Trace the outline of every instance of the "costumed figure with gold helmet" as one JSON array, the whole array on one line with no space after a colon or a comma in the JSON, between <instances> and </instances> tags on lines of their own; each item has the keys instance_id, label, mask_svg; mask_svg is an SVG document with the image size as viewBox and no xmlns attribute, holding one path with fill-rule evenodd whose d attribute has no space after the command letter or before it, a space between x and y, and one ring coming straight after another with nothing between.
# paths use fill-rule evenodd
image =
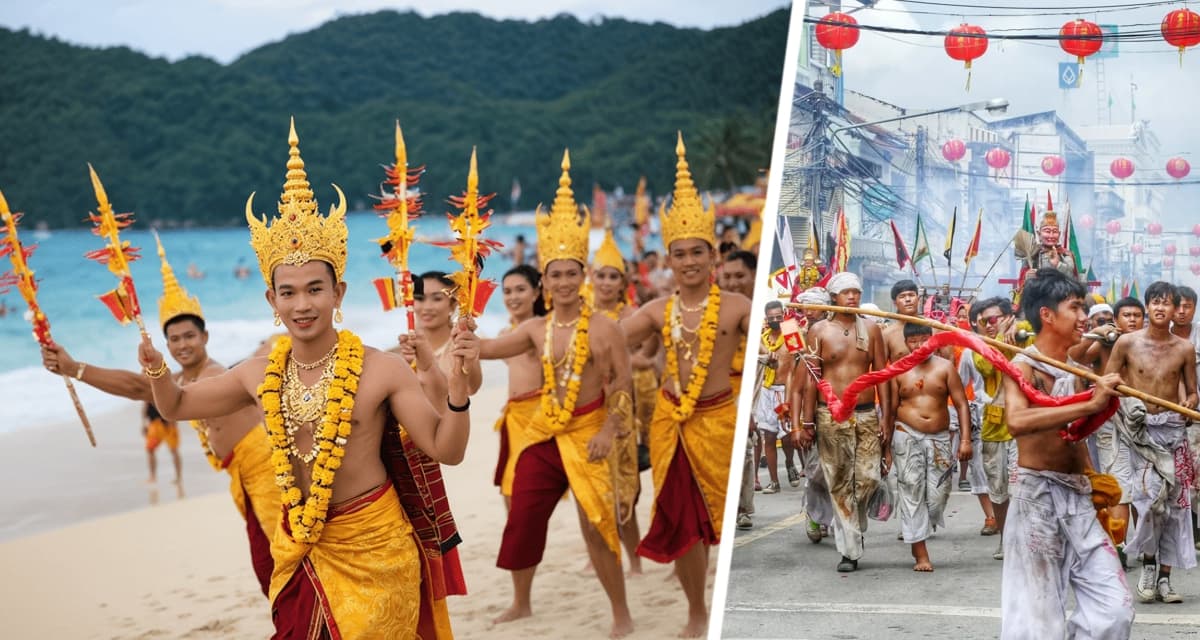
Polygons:
<instances>
[{"instance_id":1,"label":"costumed figure with gold helmet","mask_svg":"<svg viewBox=\"0 0 1200 640\"><path fill-rule=\"evenodd\" d=\"M569 154L564 152L558 190L549 212L537 209L538 258L543 274L543 291L551 308L546 316L531 318L501 337L481 343L481 358L504 359L530 352L539 353L542 369L541 409L522 433L509 433L510 453L514 466L510 512L502 537L497 566L512 571L514 587L513 605L495 620L502 623L533 614L530 597L533 576L544 555L549 519L559 500L568 489L574 494L589 556L613 610L613 637L625 635L634 628L626 602L624 578L621 570L618 519L611 454L616 440L630 431L632 418L631 379L629 358L617 323L602 313L596 313L581 294L588 261L588 216L576 205L571 187Z\"/></svg>"},{"instance_id":2,"label":"costumed figure with gold helmet","mask_svg":"<svg viewBox=\"0 0 1200 640\"><path fill-rule=\"evenodd\" d=\"M617 438L609 462L614 468L616 499L619 510L621 538L629 557L631 575L642 573L640 558L636 554L636 548L641 537L635 509L641 490L639 459L638 419L640 415L638 401L639 382L645 387L648 378L653 390L657 388L653 357L643 354L645 345L631 345L630 349L634 394L634 429ZM609 225L606 229L603 241L593 257L591 276L594 309L617 322L634 312L626 264Z\"/></svg>"},{"instance_id":3,"label":"costumed figure with gold helmet","mask_svg":"<svg viewBox=\"0 0 1200 640\"><path fill-rule=\"evenodd\" d=\"M262 427L262 415L256 406L247 406L210 419L192 421L208 461L214 470L228 472L231 478L230 491L239 512L245 520L252 565L263 594L267 594L273 567L269 541L280 521L280 495L268 462L271 447ZM170 353L182 369L168 376L181 385L189 385L199 380L221 375L226 371L225 367L209 358L207 352L208 334L200 302L182 287L167 260L164 247L155 235L161 264L163 294L159 300L159 321ZM64 373L109 394L146 402L149 408L154 400L150 379L138 372L106 368L75 361L60 343L42 351L44 365L52 371ZM152 470L154 462L153 439L165 437L178 441L178 432L157 433L147 432L147 448ZM178 453L172 448L178 470Z\"/></svg>"},{"instance_id":4,"label":"costumed figure with gold helmet","mask_svg":"<svg viewBox=\"0 0 1200 640\"><path fill-rule=\"evenodd\" d=\"M266 297L289 335L278 340L268 356L246 360L219 376L201 379L182 387L172 377L162 375L162 356L145 337L139 349L139 359L150 379L156 405L170 419L208 419L257 405L261 408L271 448L270 468L281 498L283 516L270 545L274 566L269 592L276 637L449 638L451 633L445 595L466 592L455 547L459 539L446 501L438 464L458 464L463 458L471 426L465 366L456 367L448 381L447 409L440 414L428 401L404 360L365 346L353 332L335 329L346 287L347 236L344 195L326 217L320 215L307 180L294 126L289 133L288 173L276 218L269 222L252 214L252 195L246 207L251 243L267 286ZM478 341L464 323L456 329L452 351L464 366L477 358Z\"/></svg>"},{"instance_id":5,"label":"costumed figure with gold helmet","mask_svg":"<svg viewBox=\"0 0 1200 640\"><path fill-rule=\"evenodd\" d=\"M637 553L661 563L673 562L689 605L688 620L681 636L701 637L708 622L704 590L708 559L707 548L720 542L731 450L735 432L734 390L730 386L733 357L748 330L750 301L740 294L723 292L711 281L716 264L715 210L703 208L686 159L686 151L681 133L676 144L676 179L670 209L659 208L668 266L673 270L679 288L673 295L651 301L621 323L630 344L636 344L659 332L664 344L666 365L649 435L655 494L651 523Z\"/></svg>"},{"instance_id":6,"label":"costumed figure with gold helmet","mask_svg":"<svg viewBox=\"0 0 1200 640\"><path fill-rule=\"evenodd\" d=\"M812 248L805 248L802 255L802 261L798 268L796 291L805 291L817 285L826 272L827 266L818 263L816 254Z\"/></svg>"},{"instance_id":7,"label":"costumed figure with gold helmet","mask_svg":"<svg viewBox=\"0 0 1200 640\"><path fill-rule=\"evenodd\" d=\"M1053 209L1052 201L1048 192L1047 197L1047 208L1037 226L1037 236L1023 229L1017 231L1013 238L1014 255L1021 263L1017 289L1023 288L1026 277L1044 267L1054 268L1073 279L1079 280L1082 274L1076 273L1074 257L1061 243L1061 232L1056 213Z\"/></svg>"}]
</instances>

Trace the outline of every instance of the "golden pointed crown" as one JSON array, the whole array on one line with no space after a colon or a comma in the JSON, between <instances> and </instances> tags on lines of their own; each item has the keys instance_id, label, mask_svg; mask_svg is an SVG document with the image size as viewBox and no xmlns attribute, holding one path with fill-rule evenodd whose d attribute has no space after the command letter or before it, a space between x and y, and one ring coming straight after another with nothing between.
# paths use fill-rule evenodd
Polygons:
<instances>
[{"instance_id":1,"label":"golden pointed crown","mask_svg":"<svg viewBox=\"0 0 1200 640\"><path fill-rule=\"evenodd\" d=\"M156 231L154 235L161 264L161 269L163 284L163 294L159 301L159 314L160 326L164 327L172 319L182 315L191 315L204 319L199 299L194 296L189 296L187 290L180 284L167 260L164 248Z\"/></svg>"},{"instance_id":2,"label":"golden pointed crown","mask_svg":"<svg viewBox=\"0 0 1200 640\"><path fill-rule=\"evenodd\" d=\"M540 204L536 212L539 263L543 272L551 261L562 259L573 260L586 266L589 252L589 227L586 206L581 216L580 206L576 204L571 187L569 150L565 150L561 166L562 172L554 201L548 213L544 213Z\"/></svg>"},{"instance_id":3,"label":"golden pointed crown","mask_svg":"<svg viewBox=\"0 0 1200 640\"><path fill-rule=\"evenodd\" d=\"M1048 210L1043 213L1042 219L1038 227L1039 229L1047 227L1053 227L1058 228L1058 224L1056 212L1052 210Z\"/></svg>"},{"instance_id":4,"label":"golden pointed crown","mask_svg":"<svg viewBox=\"0 0 1200 640\"><path fill-rule=\"evenodd\" d=\"M259 220L252 210L253 192L247 200L245 213L251 234L250 243L257 256L261 272L268 287L273 286L273 271L281 264L299 266L312 261L322 261L331 265L340 282L346 266L348 232L345 222L346 203L344 194L337 185L333 185L339 197L338 205L331 207L328 217L320 217L300 154L293 118L291 122L288 140L290 147L286 178L278 206L278 216L268 225L266 215Z\"/></svg>"},{"instance_id":5,"label":"golden pointed crown","mask_svg":"<svg viewBox=\"0 0 1200 640\"><path fill-rule=\"evenodd\" d=\"M623 275L626 274L626 270L625 261L616 242L610 225L605 230L604 238L593 258L593 268L597 270L606 267L610 267L615 269Z\"/></svg>"},{"instance_id":6,"label":"golden pointed crown","mask_svg":"<svg viewBox=\"0 0 1200 640\"><path fill-rule=\"evenodd\" d=\"M712 247L716 248L715 229L715 208L704 209L693 181L686 158L686 149L680 132L678 136L676 149L677 167L674 191L670 209L664 211L665 203L659 212L661 222L664 247L669 251L672 242L685 239L699 239L705 241Z\"/></svg>"}]
</instances>

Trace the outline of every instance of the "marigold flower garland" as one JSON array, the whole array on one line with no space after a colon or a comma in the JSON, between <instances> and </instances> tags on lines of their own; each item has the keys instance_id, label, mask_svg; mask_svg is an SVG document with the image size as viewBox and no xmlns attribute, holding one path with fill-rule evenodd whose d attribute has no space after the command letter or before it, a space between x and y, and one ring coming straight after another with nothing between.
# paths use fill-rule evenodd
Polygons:
<instances>
[{"instance_id":1,"label":"marigold flower garland","mask_svg":"<svg viewBox=\"0 0 1200 640\"><path fill-rule=\"evenodd\" d=\"M351 419L360 375L362 371L364 349L361 339L353 333L344 330L338 332L338 342L335 356L334 377L327 392L326 407L319 428L314 428L313 435L318 453L314 461L308 498L302 500L302 493L295 485L289 442L280 396L291 348L291 337L280 337L269 357L264 379L258 390L262 404L265 424L272 446L271 462L287 513L292 537L297 542L316 543L321 535L332 495L332 487L336 473L345 455L345 446L351 433Z\"/></svg>"},{"instance_id":2,"label":"marigold flower garland","mask_svg":"<svg viewBox=\"0 0 1200 640\"><path fill-rule=\"evenodd\" d=\"M558 385L553 356L553 341L554 313L546 318L546 331L542 359L544 381L542 389L541 410L549 419L552 427L563 428L572 418L581 386L581 376L589 354L588 328L592 309L584 301L580 309L580 316L568 349L571 353L571 360L565 365L571 372L566 384L566 392L560 404L557 399L557 389Z\"/></svg>"},{"instance_id":3,"label":"marigold flower garland","mask_svg":"<svg viewBox=\"0 0 1200 640\"><path fill-rule=\"evenodd\" d=\"M189 422L196 431L206 457L210 465L214 470L219 471L224 469L223 462L215 454L211 448L209 441L208 427L206 421L202 420L193 420Z\"/></svg>"},{"instance_id":4,"label":"marigold flower garland","mask_svg":"<svg viewBox=\"0 0 1200 640\"><path fill-rule=\"evenodd\" d=\"M760 338L760 342L763 348L763 355L777 351L784 343L784 336L781 334L776 342L772 343L770 338L771 330L766 328L763 332Z\"/></svg>"},{"instance_id":5,"label":"marigold flower garland","mask_svg":"<svg viewBox=\"0 0 1200 640\"><path fill-rule=\"evenodd\" d=\"M672 419L677 422L684 422L694 414L695 405L700 396L706 380L716 340L720 305L720 289L713 283L705 303L705 311L697 331L699 339L699 351L695 364L692 369L685 392L679 392L679 405L673 408ZM666 320L662 332L666 357L666 369L667 375L674 378L677 392L680 388L680 374L676 343L682 341L682 319L678 308L680 304L678 292L667 300L665 311Z\"/></svg>"}]
</instances>

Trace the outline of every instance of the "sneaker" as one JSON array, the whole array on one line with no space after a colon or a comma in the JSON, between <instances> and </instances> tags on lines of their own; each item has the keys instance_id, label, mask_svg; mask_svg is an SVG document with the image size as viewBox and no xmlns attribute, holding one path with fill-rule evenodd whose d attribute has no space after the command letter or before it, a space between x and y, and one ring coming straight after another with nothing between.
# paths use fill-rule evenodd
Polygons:
<instances>
[{"instance_id":1,"label":"sneaker","mask_svg":"<svg viewBox=\"0 0 1200 640\"><path fill-rule=\"evenodd\" d=\"M901 531L897 533L897 535L896 539L900 541L901 541L904 539L902 531Z\"/></svg>"},{"instance_id":2,"label":"sneaker","mask_svg":"<svg viewBox=\"0 0 1200 640\"><path fill-rule=\"evenodd\" d=\"M857 570L858 566L857 560L851 560L843 555L841 560L837 566L837 571L841 573L849 573Z\"/></svg>"},{"instance_id":3,"label":"sneaker","mask_svg":"<svg viewBox=\"0 0 1200 640\"><path fill-rule=\"evenodd\" d=\"M1157 583L1157 587L1155 591L1155 599L1165 603L1183 603L1182 597L1173 590L1169 581L1169 577L1160 577Z\"/></svg>"},{"instance_id":4,"label":"sneaker","mask_svg":"<svg viewBox=\"0 0 1200 640\"><path fill-rule=\"evenodd\" d=\"M736 524L737 529L744 530L751 529L753 525L750 515L746 513L739 513L737 517Z\"/></svg>"},{"instance_id":5,"label":"sneaker","mask_svg":"<svg viewBox=\"0 0 1200 640\"><path fill-rule=\"evenodd\" d=\"M1147 603L1152 602L1156 599L1157 565L1151 564L1144 564L1141 575L1136 590L1140 602Z\"/></svg>"},{"instance_id":6,"label":"sneaker","mask_svg":"<svg viewBox=\"0 0 1200 640\"><path fill-rule=\"evenodd\" d=\"M998 546L996 550L992 555L993 559L998 560L1003 560L1004 556L1003 543L1001 542Z\"/></svg>"},{"instance_id":7,"label":"sneaker","mask_svg":"<svg viewBox=\"0 0 1200 640\"><path fill-rule=\"evenodd\" d=\"M800 483L800 475L797 470L794 466L789 466L787 469L787 475L789 483L791 487L799 487Z\"/></svg>"},{"instance_id":8,"label":"sneaker","mask_svg":"<svg viewBox=\"0 0 1200 640\"><path fill-rule=\"evenodd\" d=\"M774 494L780 492L780 486L778 482L770 482L762 491L763 494Z\"/></svg>"},{"instance_id":9,"label":"sneaker","mask_svg":"<svg viewBox=\"0 0 1200 640\"><path fill-rule=\"evenodd\" d=\"M980 531L980 536L990 536L995 535L999 532L995 518L985 518L985 522Z\"/></svg>"},{"instance_id":10,"label":"sneaker","mask_svg":"<svg viewBox=\"0 0 1200 640\"><path fill-rule=\"evenodd\" d=\"M813 543L819 543L823 537L820 524L810 519L807 526L806 534L809 540Z\"/></svg>"},{"instance_id":11,"label":"sneaker","mask_svg":"<svg viewBox=\"0 0 1200 640\"><path fill-rule=\"evenodd\" d=\"M964 491L970 491L971 487L969 481L965 479L959 480L958 486L959 490Z\"/></svg>"}]
</instances>

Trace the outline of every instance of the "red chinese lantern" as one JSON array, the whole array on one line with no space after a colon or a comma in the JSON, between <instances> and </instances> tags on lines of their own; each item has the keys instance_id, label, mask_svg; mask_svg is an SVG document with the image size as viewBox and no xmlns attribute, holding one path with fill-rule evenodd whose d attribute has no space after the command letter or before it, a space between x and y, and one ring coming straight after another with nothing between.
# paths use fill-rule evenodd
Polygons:
<instances>
[{"instance_id":1,"label":"red chinese lantern","mask_svg":"<svg viewBox=\"0 0 1200 640\"><path fill-rule=\"evenodd\" d=\"M1200 224L1197 224L1193 226L1192 232L1195 237L1200 238Z\"/></svg>"},{"instance_id":2,"label":"red chinese lantern","mask_svg":"<svg viewBox=\"0 0 1200 640\"><path fill-rule=\"evenodd\" d=\"M1146 226L1146 230L1149 235L1156 237L1162 234L1163 228L1161 224L1156 222L1151 222Z\"/></svg>"},{"instance_id":3,"label":"red chinese lantern","mask_svg":"<svg viewBox=\"0 0 1200 640\"><path fill-rule=\"evenodd\" d=\"M1132 254L1137 255L1142 254L1144 249L1143 245L1139 243L1134 243L1136 244L1131 245L1130 250Z\"/></svg>"},{"instance_id":4,"label":"red chinese lantern","mask_svg":"<svg viewBox=\"0 0 1200 640\"><path fill-rule=\"evenodd\" d=\"M1162 266L1166 268L1173 268L1174 264L1174 257L1168 256L1163 258Z\"/></svg>"},{"instance_id":5,"label":"red chinese lantern","mask_svg":"<svg viewBox=\"0 0 1200 640\"><path fill-rule=\"evenodd\" d=\"M1053 177L1060 175L1066 168L1065 160L1060 156L1056 155L1052 155L1044 158L1041 163L1041 167L1044 173Z\"/></svg>"},{"instance_id":6,"label":"red chinese lantern","mask_svg":"<svg viewBox=\"0 0 1200 640\"><path fill-rule=\"evenodd\" d=\"M942 145L942 155L947 161L952 163L960 160L965 156L966 150L966 145L961 139L951 139Z\"/></svg>"},{"instance_id":7,"label":"red chinese lantern","mask_svg":"<svg viewBox=\"0 0 1200 640\"><path fill-rule=\"evenodd\" d=\"M1190 172L1190 164L1184 159L1180 157L1176 157L1169 160L1166 165L1166 172L1172 177L1176 179L1181 179L1187 176Z\"/></svg>"},{"instance_id":8,"label":"red chinese lantern","mask_svg":"<svg viewBox=\"0 0 1200 640\"><path fill-rule=\"evenodd\" d=\"M1200 245L1193 245L1189 247L1189 255L1193 257L1200 257Z\"/></svg>"},{"instance_id":9,"label":"red chinese lantern","mask_svg":"<svg viewBox=\"0 0 1200 640\"><path fill-rule=\"evenodd\" d=\"M1170 11L1164 18L1161 24L1161 34L1166 42L1178 48L1181 66L1185 49L1200 44L1200 15L1186 8Z\"/></svg>"},{"instance_id":10,"label":"red chinese lantern","mask_svg":"<svg viewBox=\"0 0 1200 640\"><path fill-rule=\"evenodd\" d=\"M857 43L860 36L860 30L857 26L857 22L852 16L838 12L833 12L828 14L819 21L815 28L815 35L818 42L821 46L835 52L835 65L829 70L836 77L841 75L841 67L842 51L851 48Z\"/></svg>"},{"instance_id":11,"label":"red chinese lantern","mask_svg":"<svg viewBox=\"0 0 1200 640\"><path fill-rule=\"evenodd\" d=\"M1118 179L1123 180L1131 176L1134 172L1134 165L1129 159L1121 157L1113 160L1110 166L1110 171L1113 176Z\"/></svg>"},{"instance_id":12,"label":"red chinese lantern","mask_svg":"<svg viewBox=\"0 0 1200 640\"><path fill-rule=\"evenodd\" d=\"M1089 214L1086 214L1081 217L1080 222L1081 226L1086 229L1090 229L1094 227L1095 221L1094 217Z\"/></svg>"},{"instance_id":13,"label":"red chinese lantern","mask_svg":"<svg viewBox=\"0 0 1200 640\"><path fill-rule=\"evenodd\" d=\"M1192 274L1195 275L1200 276L1200 263L1192 263L1189 268Z\"/></svg>"},{"instance_id":14,"label":"red chinese lantern","mask_svg":"<svg viewBox=\"0 0 1200 640\"><path fill-rule=\"evenodd\" d=\"M1008 151L1000 147L994 147L988 151L985 157L987 164L994 169L999 170L1007 167L1010 161L1010 155Z\"/></svg>"},{"instance_id":15,"label":"red chinese lantern","mask_svg":"<svg viewBox=\"0 0 1200 640\"><path fill-rule=\"evenodd\" d=\"M988 41L985 30L978 26L964 23L958 27L950 30L944 39L944 48L949 57L955 60L963 61L968 74L966 87L969 91L970 84L972 61L980 57L987 51Z\"/></svg>"},{"instance_id":16,"label":"red chinese lantern","mask_svg":"<svg viewBox=\"0 0 1200 640\"><path fill-rule=\"evenodd\" d=\"M1076 80L1076 88L1082 85L1082 68L1085 58L1095 54L1102 46L1102 31L1096 23L1080 18L1066 23L1060 28L1060 47L1066 52L1076 57L1080 70Z\"/></svg>"},{"instance_id":17,"label":"red chinese lantern","mask_svg":"<svg viewBox=\"0 0 1200 640\"><path fill-rule=\"evenodd\" d=\"M1177 251L1178 251L1177 246L1173 243L1164 246L1164 253L1168 256L1172 256L1176 255Z\"/></svg>"},{"instance_id":18,"label":"red chinese lantern","mask_svg":"<svg viewBox=\"0 0 1200 640\"><path fill-rule=\"evenodd\" d=\"M1117 220L1112 220L1107 223L1105 227L1106 230L1109 235L1118 235L1121 231L1121 223ZM1197 235L1200 236L1200 224L1196 225Z\"/></svg>"}]
</instances>

